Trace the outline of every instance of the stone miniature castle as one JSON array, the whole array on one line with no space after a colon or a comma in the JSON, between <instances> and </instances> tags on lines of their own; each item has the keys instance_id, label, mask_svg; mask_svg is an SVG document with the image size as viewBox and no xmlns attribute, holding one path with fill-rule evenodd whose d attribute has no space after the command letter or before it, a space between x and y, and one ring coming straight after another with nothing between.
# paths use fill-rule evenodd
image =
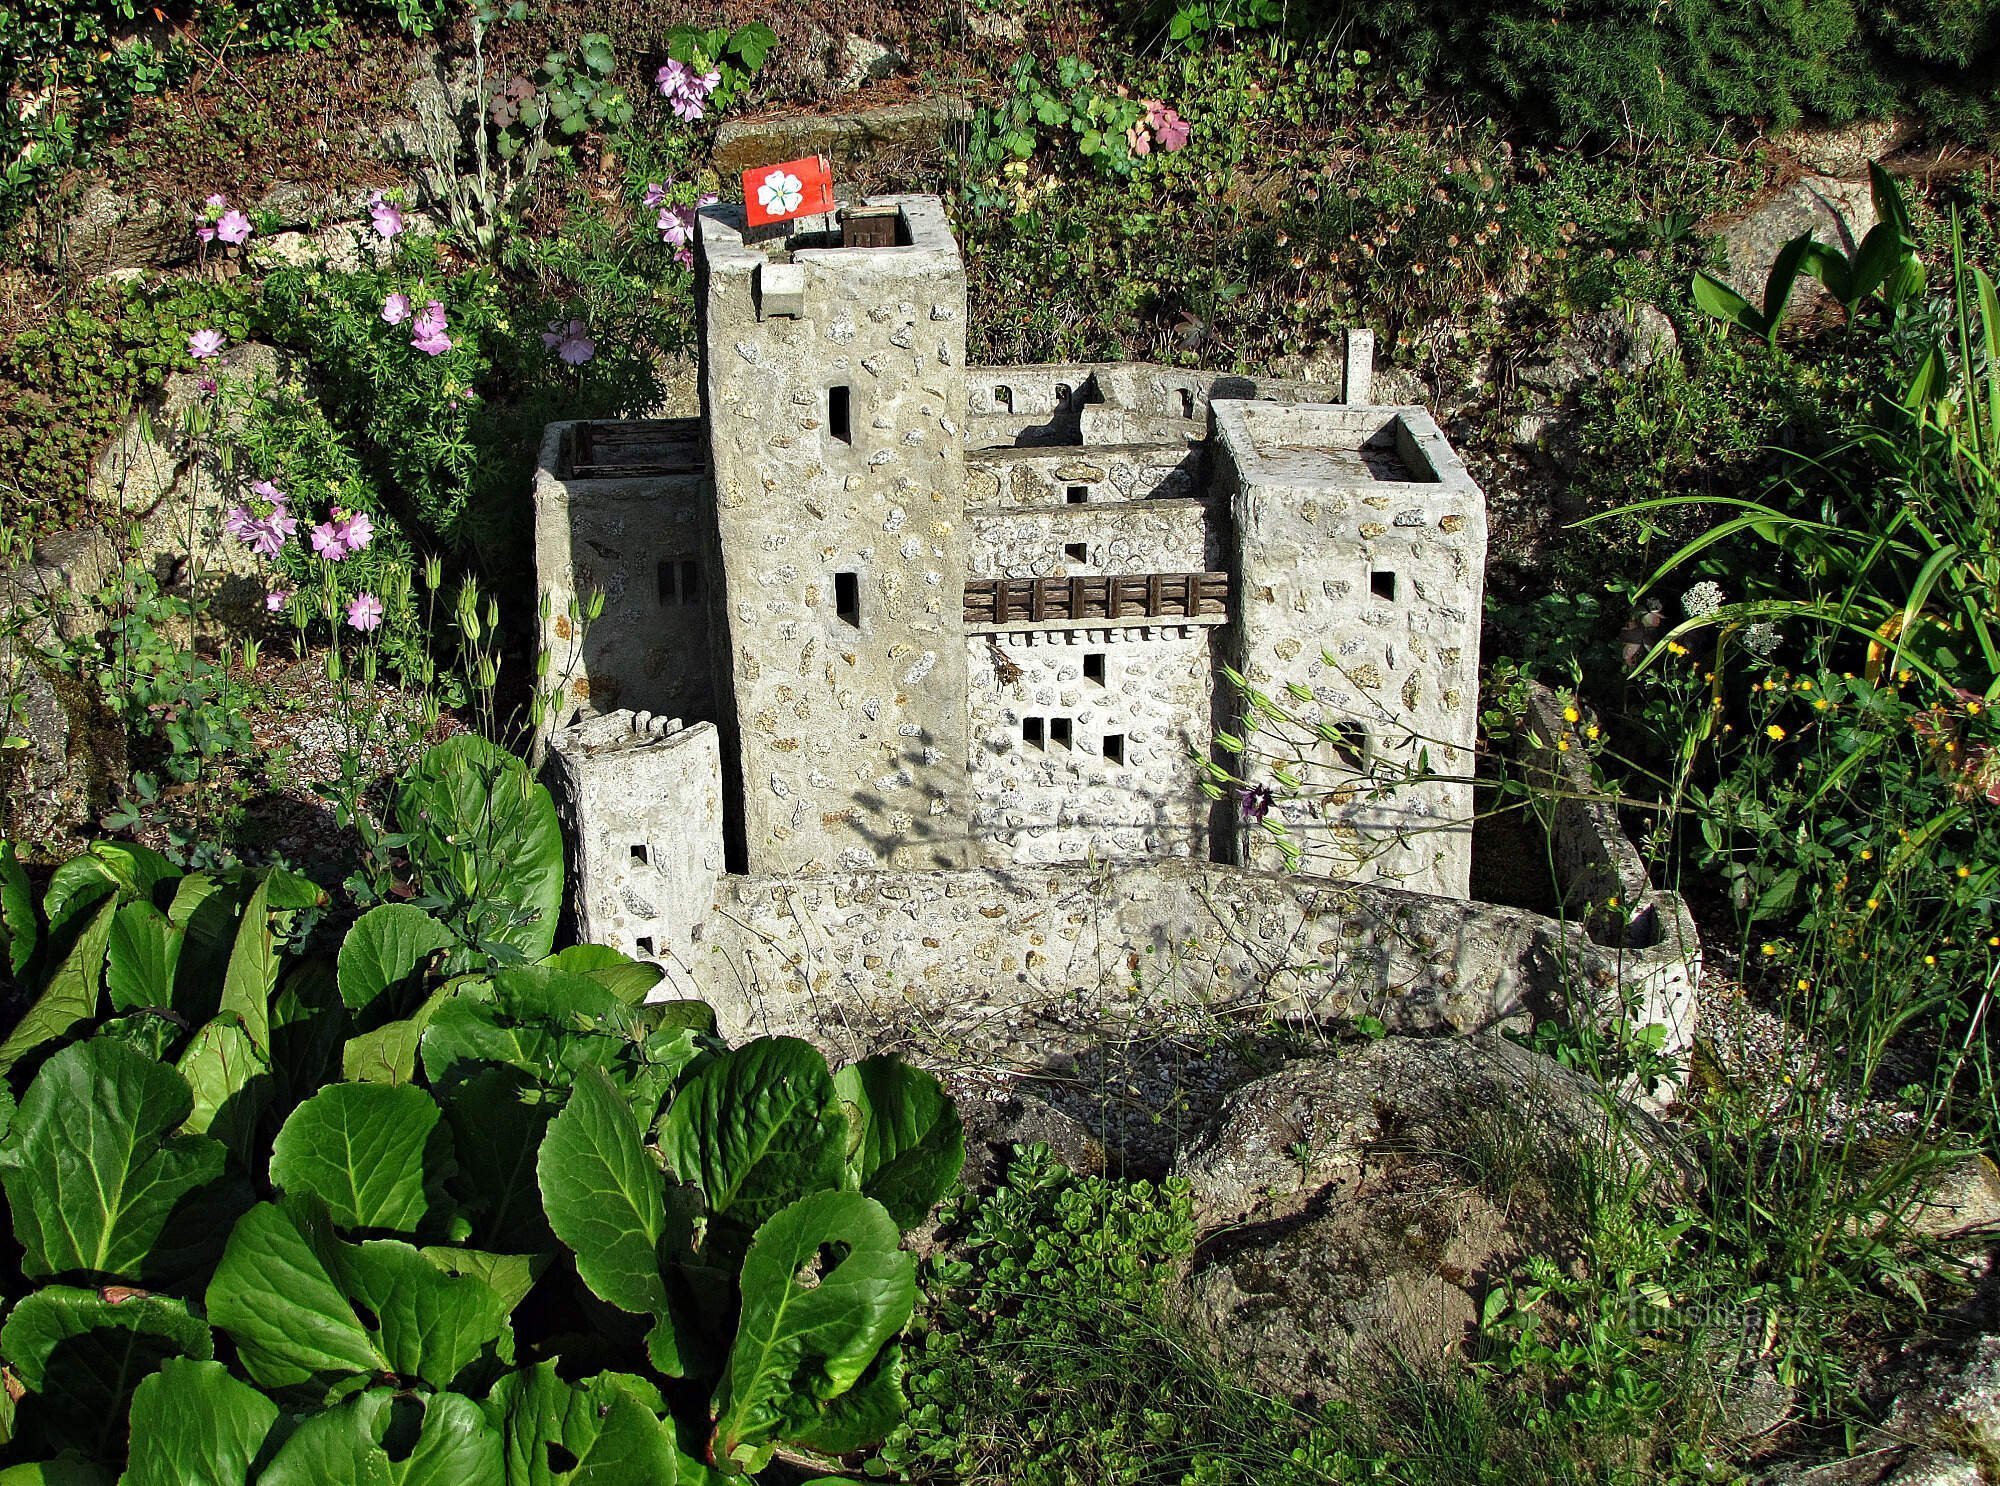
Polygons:
<instances>
[{"instance_id":1,"label":"stone miniature castle","mask_svg":"<svg viewBox=\"0 0 2000 1486\"><path fill-rule=\"evenodd\" d=\"M630 712L657 741L711 723L721 780L660 774L659 749L593 749L591 798L626 828L655 820L693 841L692 815L719 810L726 866L749 876L942 870L1176 857L1276 867L1276 838L1202 781L1219 733L1244 734L1249 706L1227 669L1281 704L1307 736L1277 807L1312 872L1466 898L1486 515L1483 495L1424 410L1368 403L1372 337L1350 333L1342 387L1200 373L1147 364L968 367L965 264L939 200L878 197L756 240L729 205L703 211L697 253L703 419L554 424L547 433L536 488L536 544L553 672L569 684L555 749L574 763L606 713ZM594 863L587 843L577 866L602 901L578 905L592 933L661 945L672 933L617 906L627 869L657 878L652 852ZM576 626L570 601L593 590L605 595L601 618ZM575 820L586 843L606 822Z\"/></svg>"}]
</instances>

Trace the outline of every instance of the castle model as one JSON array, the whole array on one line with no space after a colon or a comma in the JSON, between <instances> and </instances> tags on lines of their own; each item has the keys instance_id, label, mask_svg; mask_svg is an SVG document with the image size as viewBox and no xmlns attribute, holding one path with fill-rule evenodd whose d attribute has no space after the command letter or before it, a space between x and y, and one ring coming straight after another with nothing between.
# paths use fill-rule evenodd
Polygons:
<instances>
[{"instance_id":1,"label":"castle model","mask_svg":"<svg viewBox=\"0 0 2000 1486\"><path fill-rule=\"evenodd\" d=\"M965 262L939 199L890 195L756 236L727 204L703 210L697 250L702 418L558 423L547 430L536 487L536 549L551 673L565 684L549 742L575 847L578 925L587 936L663 960L694 955L719 881L1006 871L1181 858L1252 868L1280 865L1278 842L1232 792L1203 788L1202 758L1248 767L1218 744L1269 723L1228 670L1289 713L1304 737L1272 812L1304 850L1304 871L1464 900L1469 890L1471 789L1486 518L1483 495L1423 409L1369 403L1371 336L1350 332L1341 386L1193 372L1149 364L969 367ZM579 625L577 599L601 592L602 617Z\"/></svg>"}]
</instances>

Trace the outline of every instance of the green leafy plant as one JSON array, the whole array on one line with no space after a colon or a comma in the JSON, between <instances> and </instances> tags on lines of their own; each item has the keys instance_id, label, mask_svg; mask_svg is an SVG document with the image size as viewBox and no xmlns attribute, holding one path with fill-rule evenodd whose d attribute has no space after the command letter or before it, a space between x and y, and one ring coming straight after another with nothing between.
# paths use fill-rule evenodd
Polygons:
<instances>
[{"instance_id":1,"label":"green leafy plant","mask_svg":"<svg viewBox=\"0 0 2000 1486\"><path fill-rule=\"evenodd\" d=\"M0 963L33 997L0 1050L0 1174L21 1256L0 1347L15 1388L1 1416L18 1457L80 1480L260 1482L399 1479L504 1486L606 1480L713 1482L759 1474L776 1455L832 1461L880 1441L903 1410L900 1334L915 1302L914 1265L900 1239L955 1182L964 1150L957 1116L934 1079L884 1057L831 1073L817 1050L789 1038L726 1046L700 1003L646 1002L659 970L591 945L501 961L464 953L454 930L410 903L371 908L348 929L332 964L301 952L323 897L290 874L187 875L140 848L101 844L59 869L38 901L9 849L0 848ZM446 873L468 797L439 795L442 777L486 778L463 748L436 757L417 788ZM530 837L486 840L472 891L509 897L485 872L521 860L523 901L544 893Z\"/></svg>"}]
</instances>

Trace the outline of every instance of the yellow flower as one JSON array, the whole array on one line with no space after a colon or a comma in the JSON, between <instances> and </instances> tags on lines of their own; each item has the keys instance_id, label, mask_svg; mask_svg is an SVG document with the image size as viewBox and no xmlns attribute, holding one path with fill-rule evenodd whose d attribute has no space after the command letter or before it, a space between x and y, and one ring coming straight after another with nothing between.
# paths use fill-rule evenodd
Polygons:
<instances>
[{"instance_id":1,"label":"yellow flower","mask_svg":"<svg viewBox=\"0 0 2000 1486\"><path fill-rule=\"evenodd\" d=\"M1567 739L1560 739L1557 743L1557 750L1564 752L1569 751L1570 746Z\"/></svg>"},{"instance_id":2,"label":"yellow flower","mask_svg":"<svg viewBox=\"0 0 2000 1486\"><path fill-rule=\"evenodd\" d=\"M1568 723L1575 724L1580 720L1580 713L1574 705L1567 705L1564 710L1563 716Z\"/></svg>"},{"instance_id":3,"label":"yellow flower","mask_svg":"<svg viewBox=\"0 0 2000 1486\"><path fill-rule=\"evenodd\" d=\"M1990 947L2000 948L2000 935L1989 937L1988 943Z\"/></svg>"},{"instance_id":4,"label":"yellow flower","mask_svg":"<svg viewBox=\"0 0 2000 1486\"><path fill-rule=\"evenodd\" d=\"M1966 704L1966 710L1969 715L1978 715L1982 709L1981 704L1977 701L1971 701Z\"/></svg>"},{"instance_id":5,"label":"yellow flower","mask_svg":"<svg viewBox=\"0 0 2000 1486\"><path fill-rule=\"evenodd\" d=\"M1796 685L1796 689L1802 691L1809 691L1813 689L1813 681L1809 678L1801 678Z\"/></svg>"},{"instance_id":6,"label":"yellow flower","mask_svg":"<svg viewBox=\"0 0 2000 1486\"><path fill-rule=\"evenodd\" d=\"M1687 647L1676 641L1669 641L1666 648L1670 654L1677 656L1685 656L1688 652Z\"/></svg>"},{"instance_id":7,"label":"yellow flower","mask_svg":"<svg viewBox=\"0 0 2000 1486\"><path fill-rule=\"evenodd\" d=\"M1787 736L1784 728L1774 723L1766 726L1765 733L1774 741L1781 741Z\"/></svg>"},{"instance_id":8,"label":"yellow flower","mask_svg":"<svg viewBox=\"0 0 2000 1486\"><path fill-rule=\"evenodd\" d=\"M1815 699L1813 705L1816 711L1824 711L1828 709L1830 704L1827 698L1822 696Z\"/></svg>"},{"instance_id":9,"label":"yellow flower","mask_svg":"<svg viewBox=\"0 0 2000 1486\"><path fill-rule=\"evenodd\" d=\"M1768 942L1761 945L1761 953L1766 956L1773 956L1777 954L1777 945Z\"/></svg>"},{"instance_id":10,"label":"yellow flower","mask_svg":"<svg viewBox=\"0 0 2000 1486\"><path fill-rule=\"evenodd\" d=\"M1924 958L1924 963L1928 966L1935 966L1936 962L1936 956L1927 954Z\"/></svg>"},{"instance_id":11,"label":"yellow flower","mask_svg":"<svg viewBox=\"0 0 2000 1486\"><path fill-rule=\"evenodd\" d=\"M1592 741L1597 740L1600 736L1600 726L1593 724L1586 728L1585 733L1586 738Z\"/></svg>"},{"instance_id":12,"label":"yellow flower","mask_svg":"<svg viewBox=\"0 0 2000 1486\"><path fill-rule=\"evenodd\" d=\"M1761 690L1768 692L1776 689L1778 683L1774 679L1766 677L1761 684Z\"/></svg>"},{"instance_id":13,"label":"yellow flower","mask_svg":"<svg viewBox=\"0 0 2000 1486\"><path fill-rule=\"evenodd\" d=\"M1959 878L1964 879L1970 877L1970 870L1968 866L1964 865L1960 865L1956 870L1956 874Z\"/></svg>"},{"instance_id":14,"label":"yellow flower","mask_svg":"<svg viewBox=\"0 0 2000 1486\"><path fill-rule=\"evenodd\" d=\"M1810 981L1805 978L1800 978L1796 983L1796 988L1800 991L1806 991L1810 989Z\"/></svg>"},{"instance_id":15,"label":"yellow flower","mask_svg":"<svg viewBox=\"0 0 2000 1486\"><path fill-rule=\"evenodd\" d=\"M1863 848L1860 853L1860 859L1864 861L1872 860L1873 856L1872 849L1867 848Z\"/></svg>"},{"instance_id":16,"label":"yellow flower","mask_svg":"<svg viewBox=\"0 0 2000 1486\"><path fill-rule=\"evenodd\" d=\"M1866 907L1872 911L1878 909L1880 905L1879 899L1871 896L1866 902Z\"/></svg>"},{"instance_id":17,"label":"yellow flower","mask_svg":"<svg viewBox=\"0 0 2000 1486\"><path fill-rule=\"evenodd\" d=\"M1898 671L1896 678L1899 683L1906 683L1910 681L1913 673L1910 669L1905 668Z\"/></svg>"}]
</instances>

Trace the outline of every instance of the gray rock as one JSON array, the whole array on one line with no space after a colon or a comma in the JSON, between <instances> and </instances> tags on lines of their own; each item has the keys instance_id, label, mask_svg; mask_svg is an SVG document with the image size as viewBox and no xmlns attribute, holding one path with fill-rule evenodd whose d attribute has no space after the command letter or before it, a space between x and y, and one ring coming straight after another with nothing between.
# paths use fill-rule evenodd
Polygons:
<instances>
[{"instance_id":1,"label":"gray rock","mask_svg":"<svg viewBox=\"0 0 2000 1486\"><path fill-rule=\"evenodd\" d=\"M1772 141L1778 148L1790 151L1807 170L1830 177L1857 178L1865 176L1869 162L1886 159L1910 139L1915 130L1907 120L1892 118L1834 126L1805 126L1788 131Z\"/></svg>"},{"instance_id":2,"label":"gray rock","mask_svg":"<svg viewBox=\"0 0 2000 1486\"><path fill-rule=\"evenodd\" d=\"M952 1090L965 1131L966 1163L962 1181L967 1190L990 1190L1004 1173L1008 1151L1013 1147L1045 1144L1062 1164L1081 1174L1100 1175L1107 1169L1107 1151L1081 1121L1058 1109L1029 1090L1016 1085L998 1089L987 1086Z\"/></svg>"},{"instance_id":3,"label":"gray rock","mask_svg":"<svg viewBox=\"0 0 2000 1486\"><path fill-rule=\"evenodd\" d=\"M1671 322L1655 305L1637 304L1579 316L1556 342L1547 355L1518 368L1515 376L1522 385L1557 398L1564 397L1580 384L1610 370L1632 376L1677 349L1677 337Z\"/></svg>"},{"instance_id":4,"label":"gray rock","mask_svg":"<svg viewBox=\"0 0 2000 1486\"><path fill-rule=\"evenodd\" d=\"M2000 1229L2000 1170L1985 1154L1973 1154L1944 1168L1927 1187L1920 1199L1903 1218L1909 1232L1924 1237L1948 1239Z\"/></svg>"},{"instance_id":5,"label":"gray rock","mask_svg":"<svg viewBox=\"0 0 2000 1486\"><path fill-rule=\"evenodd\" d=\"M1754 304L1761 304L1769 268L1785 242L1809 230L1819 241L1851 253L1877 220L1867 182L1842 181L1828 176L1808 175L1765 194L1748 210L1708 226L1721 237L1725 255L1724 280ZM1795 290L1786 312L1788 318L1805 312L1822 294L1815 281L1803 280Z\"/></svg>"},{"instance_id":6,"label":"gray rock","mask_svg":"<svg viewBox=\"0 0 2000 1486\"><path fill-rule=\"evenodd\" d=\"M1698 1178L1660 1123L1543 1056L1494 1036L1385 1039L1328 1056L1303 1059L1233 1092L1210 1127L1182 1155L1173 1173L1188 1180L1198 1228L1206 1236L1183 1288L1184 1315L1219 1355L1262 1387L1314 1401L1338 1396L1359 1373L1390 1362L1433 1365L1473 1335L1480 1297L1493 1279L1533 1253L1570 1261L1576 1248L1567 1203L1585 1162L1639 1163L1666 1188L1685 1190Z\"/></svg>"},{"instance_id":7,"label":"gray rock","mask_svg":"<svg viewBox=\"0 0 2000 1486\"><path fill-rule=\"evenodd\" d=\"M814 153L828 153L838 173L858 161L881 152L935 150L971 116L970 105L962 99L935 97L913 103L889 105L852 113L725 121L718 130L714 153L716 167L726 175L769 162Z\"/></svg>"},{"instance_id":8,"label":"gray rock","mask_svg":"<svg viewBox=\"0 0 2000 1486\"><path fill-rule=\"evenodd\" d=\"M1912 1368L1907 1382L1900 1389L1883 1426L1888 1436L1992 1459L2000 1457L2000 1336L1981 1335L1969 1350L1924 1358Z\"/></svg>"},{"instance_id":9,"label":"gray rock","mask_svg":"<svg viewBox=\"0 0 2000 1486\"><path fill-rule=\"evenodd\" d=\"M989 41L1019 41L1025 39L1027 32L1027 22L1021 14L1011 11L987 11L972 6L964 14L964 24L967 32L977 38Z\"/></svg>"},{"instance_id":10,"label":"gray rock","mask_svg":"<svg viewBox=\"0 0 2000 1486\"><path fill-rule=\"evenodd\" d=\"M860 35L850 34L844 38L841 50L842 69L838 85L844 91L856 90L868 82L887 78L903 70L908 64L908 58L897 49Z\"/></svg>"}]
</instances>

